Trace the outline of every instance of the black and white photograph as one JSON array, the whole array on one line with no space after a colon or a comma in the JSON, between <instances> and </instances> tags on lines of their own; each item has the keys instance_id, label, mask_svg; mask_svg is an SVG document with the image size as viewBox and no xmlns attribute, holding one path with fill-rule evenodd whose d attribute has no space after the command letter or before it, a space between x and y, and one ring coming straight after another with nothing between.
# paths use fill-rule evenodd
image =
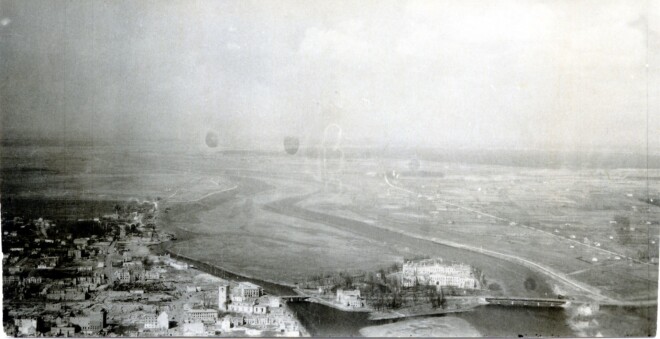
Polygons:
<instances>
[{"instance_id":1,"label":"black and white photograph","mask_svg":"<svg viewBox=\"0 0 660 339\"><path fill-rule=\"evenodd\" d=\"M660 231L660 0L0 0L0 196L2 271L2 337L360 337L637 338L657 336L658 275Z\"/></svg>"}]
</instances>

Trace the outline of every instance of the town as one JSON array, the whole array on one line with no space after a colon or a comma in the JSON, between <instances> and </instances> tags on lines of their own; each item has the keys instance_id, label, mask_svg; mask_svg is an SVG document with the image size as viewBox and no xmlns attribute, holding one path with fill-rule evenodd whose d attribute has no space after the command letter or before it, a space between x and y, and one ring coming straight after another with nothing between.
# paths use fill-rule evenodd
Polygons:
<instances>
[{"instance_id":1,"label":"town","mask_svg":"<svg viewBox=\"0 0 660 339\"><path fill-rule=\"evenodd\" d=\"M484 275L477 269L461 263L447 262L440 258L411 258L374 272L334 272L318 275L295 285L295 296L268 295L261 286L247 281L231 281L201 271L177 256L152 250L154 246L175 239L172 234L157 231L158 201L115 205L114 212L96 218L56 221L42 218L32 219L3 214L3 292L5 296L4 332L13 336L245 336L309 336L287 305L287 301L303 301L316 302L344 311L371 312L371 319L388 319L418 315L457 312L479 305L478 297L490 291L482 289L486 284Z\"/></svg>"},{"instance_id":2,"label":"town","mask_svg":"<svg viewBox=\"0 0 660 339\"><path fill-rule=\"evenodd\" d=\"M8 215L3 210L2 223L4 318L4 332L11 336L111 336L252 336L259 335L292 337L308 335L282 299L274 295L269 295L259 286L250 282L226 280L198 270L188 263L175 259L168 253L155 254L151 247L173 239L173 235L157 232L157 202L117 204L113 213L95 218L57 221L40 218L34 219Z\"/></svg>"}]
</instances>

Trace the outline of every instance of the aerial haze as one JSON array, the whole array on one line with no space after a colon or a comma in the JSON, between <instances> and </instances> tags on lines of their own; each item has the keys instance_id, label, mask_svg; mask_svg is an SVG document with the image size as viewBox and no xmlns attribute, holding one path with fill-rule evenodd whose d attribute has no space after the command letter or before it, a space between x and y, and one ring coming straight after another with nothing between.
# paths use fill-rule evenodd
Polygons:
<instances>
[{"instance_id":1,"label":"aerial haze","mask_svg":"<svg viewBox=\"0 0 660 339\"><path fill-rule=\"evenodd\" d=\"M294 1L212 1L0 0L0 188L3 331L7 336L311 337L643 337L656 336L660 227L660 2L647 0Z\"/></svg>"},{"instance_id":2,"label":"aerial haze","mask_svg":"<svg viewBox=\"0 0 660 339\"><path fill-rule=\"evenodd\" d=\"M283 137L293 135L308 143L319 143L318 137L330 122L342 127L346 141L362 143L434 147L563 149L578 150L613 148L646 152L647 134L651 149L657 151L660 127L658 95L648 89L657 87L658 28L656 1L503 1L431 2L425 1L355 2L223 1L112 1L2 1L1 8L2 135L94 140L151 140L174 139L189 143L202 141L208 129L218 132L221 147L243 149L279 146Z\"/></svg>"}]
</instances>

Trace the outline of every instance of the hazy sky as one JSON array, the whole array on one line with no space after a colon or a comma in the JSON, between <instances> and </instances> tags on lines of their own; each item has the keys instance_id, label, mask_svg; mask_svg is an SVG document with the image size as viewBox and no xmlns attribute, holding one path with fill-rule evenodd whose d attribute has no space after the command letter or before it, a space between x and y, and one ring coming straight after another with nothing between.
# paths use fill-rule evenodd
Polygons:
<instances>
[{"instance_id":1,"label":"hazy sky","mask_svg":"<svg viewBox=\"0 0 660 339\"><path fill-rule=\"evenodd\" d=\"M326 125L334 123L342 127L345 143L372 142L378 144L443 147L588 148L594 146L621 146L631 150L645 147L648 126L652 148L660 144L660 101L658 97L659 1L275 1L16 1L0 1L0 105L3 136L42 136L76 139L178 139L186 143L202 143L208 130L217 131L222 146L243 148L280 145L285 135L299 136L301 144L318 142ZM649 125L647 121L647 85L649 93Z\"/></svg>"}]
</instances>

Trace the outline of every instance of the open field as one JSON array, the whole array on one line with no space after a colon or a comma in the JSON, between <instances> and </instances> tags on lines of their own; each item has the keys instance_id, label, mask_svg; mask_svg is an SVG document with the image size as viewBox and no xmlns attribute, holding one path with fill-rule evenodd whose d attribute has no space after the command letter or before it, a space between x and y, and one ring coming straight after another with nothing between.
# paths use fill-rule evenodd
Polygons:
<instances>
[{"instance_id":1,"label":"open field","mask_svg":"<svg viewBox=\"0 0 660 339\"><path fill-rule=\"evenodd\" d=\"M329 195L302 202L301 206L320 212L360 219L373 225L445 242L450 241L533 261L582 283L596 287L601 293L613 299L628 300L655 299L657 284L658 208L639 200L646 186L642 170L608 170L611 180L616 174L619 184L610 185L610 181L590 179L588 184L584 183L582 171L575 171L573 180L568 179L570 171L565 169L551 170L439 164L431 164L448 172L443 178L409 178L384 180L374 176L354 174L345 176L345 182L358 183L353 191L347 184L344 200ZM579 207L565 205L564 193L580 190L607 192L596 198L582 193ZM556 176L561 178L562 184L548 184ZM657 196L658 190L650 187L648 196ZM615 222L623 218L626 225ZM542 190L536 186L544 182Z\"/></svg>"},{"instance_id":2,"label":"open field","mask_svg":"<svg viewBox=\"0 0 660 339\"><path fill-rule=\"evenodd\" d=\"M483 270L489 284L497 285L499 293L521 296L542 296L560 293L575 297L594 297L556 277L564 277L595 292L610 301L654 300L657 293L657 251L660 208L639 199L660 195L656 186L647 184L646 174L652 178L660 176L659 170L616 169L540 168L433 162L423 162L424 170L442 175L403 176L386 180L382 173L405 166L401 161L374 157L346 160L330 182L315 156L213 152L206 150L173 147L164 153L144 145L140 150L118 152L111 147L82 147L65 151L55 148L2 148L2 184L3 202L10 198L114 200L118 199L157 200L164 213L161 221L163 228L183 235L172 250L214 263L233 271L268 280L290 283L324 271L373 270L415 255L438 256L471 264ZM530 277L537 281L534 289L525 288L523 282Z\"/></svg>"}]
</instances>

